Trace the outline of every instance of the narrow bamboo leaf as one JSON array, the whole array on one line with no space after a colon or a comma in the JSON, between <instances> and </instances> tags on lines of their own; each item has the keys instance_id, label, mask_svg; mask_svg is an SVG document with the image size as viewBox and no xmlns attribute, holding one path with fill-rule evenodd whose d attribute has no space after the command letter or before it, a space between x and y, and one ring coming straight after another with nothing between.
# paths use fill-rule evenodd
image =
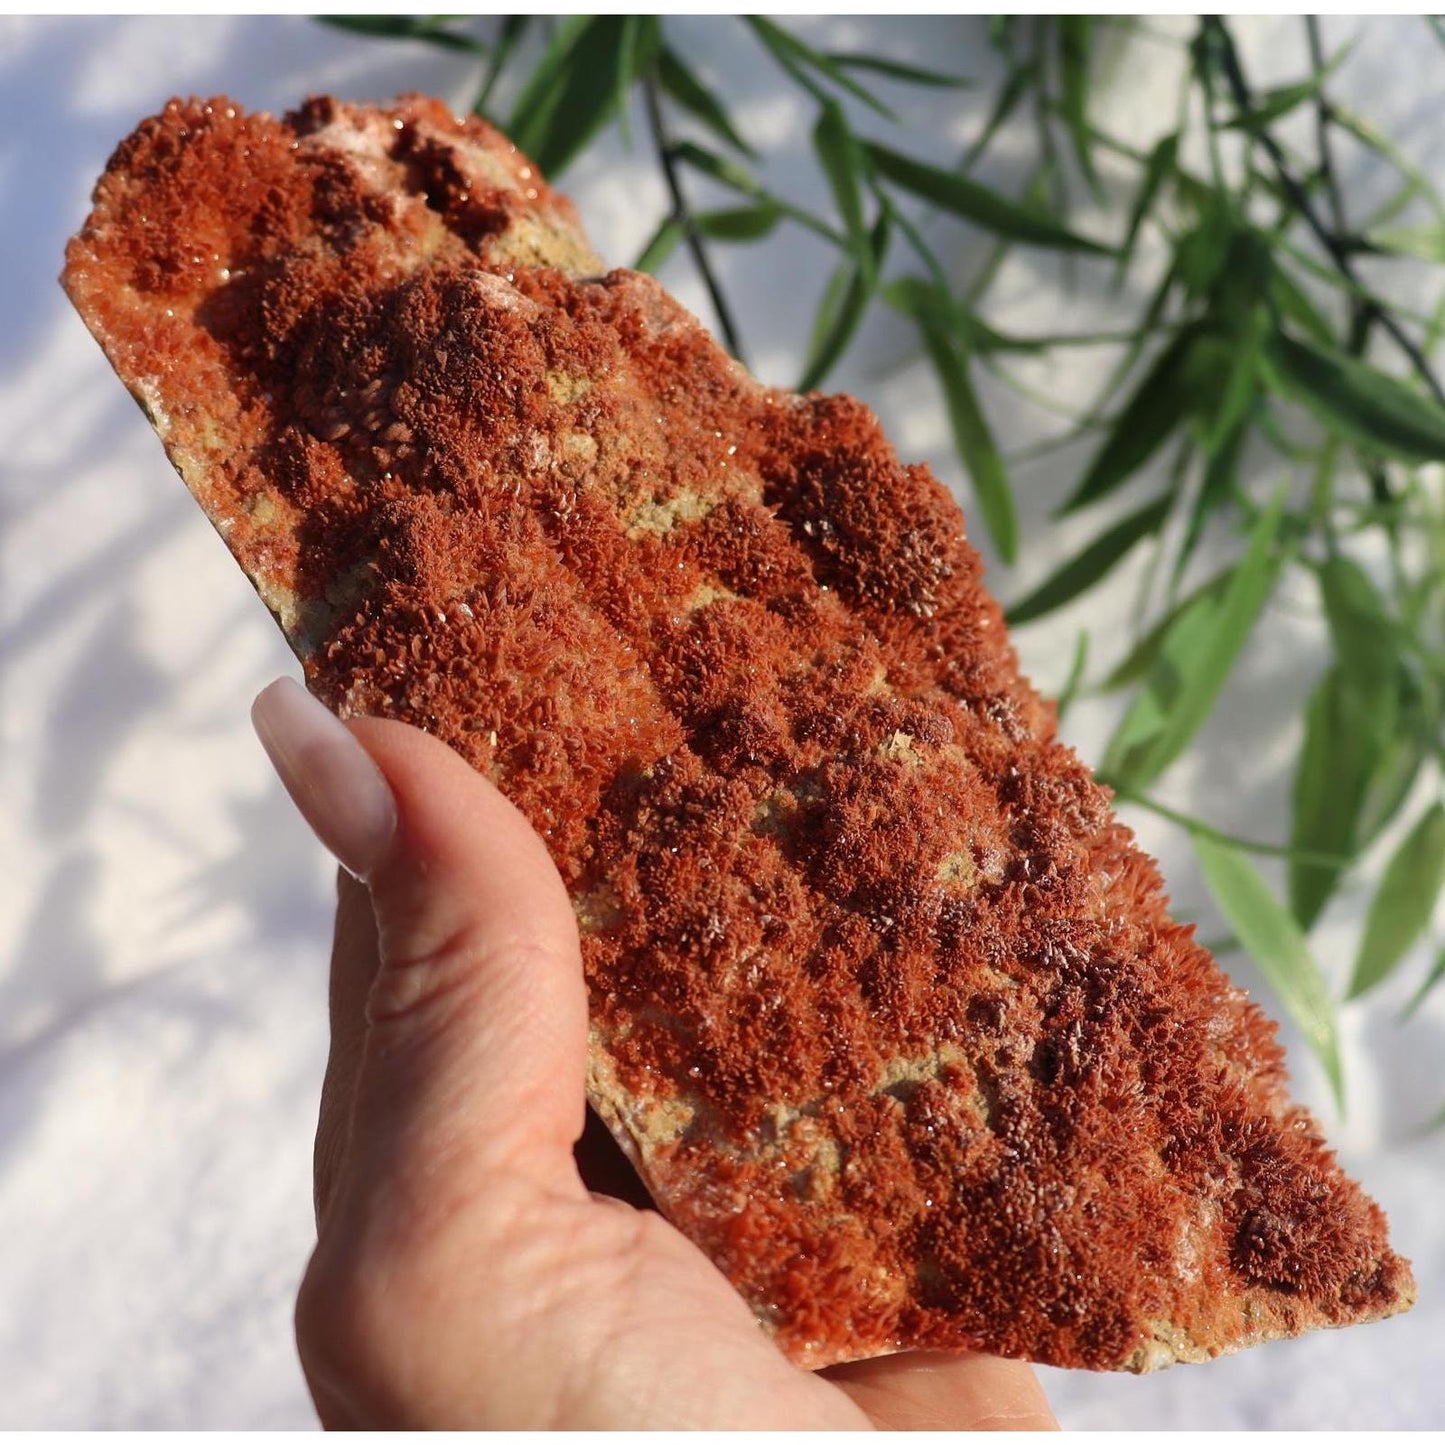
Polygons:
<instances>
[{"instance_id":1,"label":"narrow bamboo leaf","mask_svg":"<svg viewBox=\"0 0 1445 1445\"><path fill-rule=\"evenodd\" d=\"M1399 709L1402 719L1373 766L1359 810L1358 834L1360 846L1365 848L1388 826L1407 800L1429 752L1429 729L1418 717L1418 703L1402 701Z\"/></svg>"},{"instance_id":2,"label":"narrow bamboo leaf","mask_svg":"<svg viewBox=\"0 0 1445 1445\"><path fill-rule=\"evenodd\" d=\"M676 217L669 216L663 220L633 264L633 270L655 275L685 237L684 227Z\"/></svg>"},{"instance_id":3,"label":"narrow bamboo leaf","mask_svg":"<svg viewBox=\"0 0 1445 1445\"><path fill-rule=\"evenodd\" d=\"M1395 734L1397 683L1400 667L1395 626L1378 591L1358 563L1340 554L1333 554L1319 568L1320 591L1342 677L1378 751Z\"/></svg>"},{"instance_id":4,"label":"narrow bamboo leaf","mask_svg":"<svg viewBox=\"0 0 1445 1445\"><path fill-rule=\"evenodd\" d=\"M1100 770L1101 778L1122 792L1138 792L1148 785L1142 781L1142 768L1135 774L1130 765L1132 759L1143 758L1161 735L1192 666L1208 647L1216 627L1221 598L1212 600L1199 599L1195 606L1178 610L1158 642L1144 677L1144 684L1130 704L1108 744Z\"/></svg>"},{"instance_id":5,"label":"narrow bamboo leaf","mask_svg":"<svg viewBox=\"0 0 1445 1445\"><path fill-rule=\"evenodd\" d=\"M826 58L835 66L845 70L864 70L909 83L941 88L971 88L975 82L966 77L932 70L862 52L845 52L829 51Z\"/></svg>"},{"instance_id":6,"label":"narrow bamboo leaf","mask_svg":"<svg viewBox=\"0 0 1445 1445\"><path fill-rule=\"evenodd\" d=\"M475 54L487 54L488 46L473 37L447 29L444 22L457 17L435 16L337 15L317 15L317 19L324 24L354 33L377 38L417 40L447 49Z\"/></svg>"},{"instance_id":7,"label":"narrow bamboo leaf","mask_svg":"<svg viewBox=\"0 0 1445 1445\"><path fill-rule=\"evenodd\" d=\"M700 232L709 239L733 242L745 242L763 239L774 229L782 215L780 208L769 200L753 206L712 210L699 213L695 216L695 222Z\"/></svg>"},{"instance_id":8,"label":"narrow bamboo leaf","mask_svg":"<svg viewBox=\"0 0 1445 1445\"><path fill-rule=\"evenodd\" d=\"M1246 130L1258 134L1302 105L1318 96L1324 84L1343 62L1352 47L1347 44L1328 63L1304 81L1271 89L1258 96L1254 107L1234 117L1225 123L1225 128Z\"/></svg>"},{"instance_id":9,"label":"narrow bamboo leaf","mask_svg":"<svg viewBox=\"0 0 1445 1445\"><path fill-rule=\"evenodd\" d=\"M727 144L751 159L757 154L737 131L725 106L670 47L663 45L658 54L657 72L659 85L669 97Z\"/></svg>"},{"instance_id":10,"label":"narrow bamboo leaf","mask_svg":"<svg viewBox=\"0 0 1445 1445\"><path fill-rule=\"evenodd\" d=\"M986 230L1017 242L1102 255L1114 254L1109 247L1077 235L1041 211L1029 209L969 179L914 160L875 142L864 147L878 173L893 183Z\"/></svg>"},{"instance_id":11,"label":"narrow bamboo leaf","mask_svg":"<svg viewBox=\"0 0 1445 1445\"><path fill-rule=\"evenodd\" d=\"M1268 354L1284 388L1292 393L1335 433L1367 450L1416 462L1445 459L1445 410L1398 380L1346 355L1280 333L1274 339Z\"/></svg>"},{"instance_id":12,"label":"narrow bamboo leaf","mask_svg":"<svg viewBox=\"0 0 1445 1445\"><path fill-rule=\"evenodd\" d=\"M1335 343L1334 332L1307 294L1280 265L1276 265L1270 279L1270 299L1283 316L1325 347L1332 347Z\"/></svg>"},{"instance_id":13,"label":"narrow bamboo leaf","mask_svg":"<svg viewBox=\"0 0 1445 1445\"><path fill-rule=\"evenodd\" d=\"M1090 64L1094 18L1086 14L1063 14L1057 17L1058 53L1062 111L1082 174L1096 196L1100 193L1093 158L1093 140L1087 112L1090 78Z\"/></svg>"},{"instance_id":14,"label":"narrow bamboo leaf","mask_svg":"<svg viewBox=\"0 0 1445 1445\"><path fill-rule=\"evenodd\" d=\"M1437 802L1427 809L1391 857L1370 906L1347 997L1358 997L1390 976L1425 931L1445 880L1445 809Z\"/></svg>"},{"instance_id":15,"label":"narrow bamboo leaf","mask_svg":"<svg viewBox=\"0 0 1445 1445\"><path fill-rule=\"evenodd\" d=\"M1445 976L1445 949L1440 949L1429 972L1411 999L1404 1012L1403 1019L1408 1020ZM1445 1108L1436 1119L1436 1125L1445 1124Z\"/></svg>"},{"instance_id":16,"label":"narrow bamboo leaf","mask_svg":"<svg viewBox=\"0 0 1445 1445\"><path fill-rule=\"evenodd\" d=\"M1445 203L1427 174L1406 155L1373 123L1332 98L1330 105L1330 119L1353 136L1355 140L1385 160L1403 176L1415 183L1438 219L1445 220Z\"/></svg>"},{"instance_id":17,"label":"narrow bamboo leaf","mask_svg":"<svg viewBox=\"0 0 1445 1445\"><path fill-rule=\"evenodd\" d=\"M840 106L832 101L823 106L813 134L814 149L828 182L849 241L849 249L866 285L870 287L875 279L872 247L863 207L863 191L865 164L862 151L851 131Z\"/></svg>"},{"instance_id":18,"label":"narrow bamboo leaf","mask_svg":"<svg viewBox=\"0 0 1445 1445\"><path fill-rule=\"evenodd\" d=\"M1015 66L1009 73L983 129L962 160L960 170L968 172L984 153L1001 127L1005 124L1027 92L1029 83L1036 72L1032 65Z\"/></svg>"},{"instance_id":19,"label":"narrow bamboo leaf","mask_svg":"<svg viewBox=\"0 0 1445 1445\"><path fill-rule=\"evenodd\" d=\"M1282 487L1271 504L1258 515L1245 552L1215 610L1185 613L1162 646L1140 695L1126 714L1105 754L1104 771L1120 792L1140 794L1179 757L1210 714L1277 578L1280 562L1275 546L1286 495Z\"/></svg>"},{"instance_id":20,"label":"narrow bamboo leaf","mask_svg":"<svg viewBox=\"0 0 1445 1445\"><path fill-rule=\"evenodd\" d=\"M851 338L861 320L869 299L855 265L851 260L845 260L834 272L825 288L816 313L802 375L797 388L804 393L819 386Z\"/></svg>"},{"instance_id":21,"label":"narrow bamboo leaf","mask_svg":"<svg viewBox=\"0 0 1445 1445\"><path fill-rule=\"evenodd\" d=\"M880 295L891 307L918 323L943 325L955 333L970 355L986 355L998 352L1032 354L1043 353L1056 344L1067 344L1070 338L1035 338L1014 336L999 332L949 292L943 279L928 280L915 276L894 278L880 288ZM942 278L941 268L934 264L935 278Z\"/></svg>"},{"instance_id":22,"label":"narrow bamboo leaf","mask_svg":"<svg viewBox=\"0 0 1445 1445\"><path fill-rule=\"evenodd\" d=\"M1299 928L1252 864L1239 852L1202 833L1194 833L1193 842L1209 892L1226 920L1325 1069L1338 1105L1343 1108L1344 1089L1334 1005L1321 972Z\"/></svg>"},{"instance_id":23,"label":"narrow bamboo leaf","mask_svg":"<svg viewBox=\"0 0 1445 1445\"><path fill-rule=\"evenodd\" d=\"M1196 225L1182 236L1175 247L1180 277L1190 297L1196 300L1206 299L1227 266L1235 238L1245 223L1229 196L1211 190Z\"/></svg>"},{"instance_id":24,"label":"narrow bamboo leaf","mask_svg":"<svg viewBox=\"0 0 1445 1445\"><path fill-rule=\"evenodd\" d=\"M546 116L556 107L567 81L572 54L581 38L593 23L588 16L572 16L562 21L553 34L545 51L534 67L515 104L508 125L508 130L519 146L533 139L533 129L540 131Z\"/></svg>"},{"instance_id":25,"label":"narrow bamboo leaf","mask_svg":"<svg viewBox=\"0 0 1445 1445\"><path fill-rule=\"evenodd\" d=\"M891 235L891 215L885 208L870 233L874 264L866 275L851 258L845 261L828 283L815 322L799 391L809 391L819 386L853 336L873 295Z\"/></svg>"},{"instance_id":26,"label":"narrow bamboo leaf","mask_svg":"<svg viewBox=\"0 0 1445 1445\"><path fill-rule=\"evenodd\" d=\"M1414 257L1436 263L1445 262L1445 223L1379 229L1374 230L1367 239L1381 249L1395 254Z\"/></svg>"},{"instance_id":27,"label":"narrow bamboo leaf","mask_svg":"<svg viewBox=\"0 0 1445 1445\"><path fill-rule=\"evenodd\" d=\"M807 45L794 34L762 16L749 16L746 21L763 44L781 65L821 101L827 100L827 95L805 74L808 69L822 75L890 121L897 119L894 113L827 56Z\"/></svg>"},{"instance_id":28,"label":"narrow bamboo leaf","mask_svg":"<svg viewBox=\"0 0 1445 1445\"><path fill-rule=\"evenodd\" d=\"M1011 564L1016 560L1018 544L1018 517L1007 470L975 394L964 355L949 334L936 326L923 326L923 339L943 389L955 443L969 475L983 520L1004 563Z\"/></svg>"},{"instance_id":29,"label":"narrow bamboo leaf","mask_svg":"<svg viewBox=\"0 0 1445 1445\"><path fill-rule=\"evenodd\" d=\"M731 188L746 194L756 196L762 194L762 187L744 168L735 162L691 141L682 141L673 146L671 153L675 159Z\"/></svg>"},{"instance_id":30,"label":"narrow bamboo leaf","mask_svg":"<svg viewBox=\"0 0 1445 1445\"><path fill-rule=\"evenodd\" d=\"M1176 590L1195 554L1209 522L1226 504L1239 478L1239 463L1248 431L1247 419L1241 417L1225 435L1219 436L1212 432L1204 438L1204 475L1190 511L1185 530L1171 573L1171 591Z\"/></svg>"},{"instance_id":31,"label":"narrow bamboo leaf","mask_svg":"<svg viewBox=\"0 0 1445 1445\"><path fill-rule=\"evenodd\" d=\"M489 102L495 86L516 48L530 28L532 17L524 15L508 15L503 17L488 66L487 73L479 93L472 106L473 112L485 118L489 116Z\"/></svg>"},{"instance_id":32,"label":"narrow bamboo leaf","mask_svg":"<svg viewBox=\"0 0 1445 1445\"><path fill-rule=\"evenodd\" d=\"M1360 805L1372 763L1367 744L1359 736L1360 718L1351 706L1337 666L1326 673L1311 693L1305 712L1305 733L1292 785L1291 845L1296 849L1348 857L1356 851ZM1292 913L1305 931L1312 927L1333 894L1344 867L1312 859L1292 858L1289 865L1288 894Z\"/></svg>"},{"instance_id":33,"label":"narrow bamboo leaf","mask_svg":"<svg viewBox=\"0 0 1445 1445\"><path fill-rule=\"evenodd\" d=\"M631 148L631 135L628 102L632 81L647 67L659 41L658 17L630 14L623 17L621 36L618 47L618 59L613 73L614 93L613 108L617 116L624 146Z\"/></svg>"},{"instance_id":34,"label":"narrow bamboo leaf","mask_svg":"<svg viewBox=\"0 0 1445 1445\"><path fill-rule=\"evenodd\" d=\"M1007 611L1007 620L1011 626L1019 626L1044 616L1071 601L1101 580L1143 538L1156 532L1162 527L1173 500L1172 492L1156 499L1104 531L1035 590Z\"/></svg>"},{"instance_id":35,"label":"narrow bamboo leaf","mask_svg":"<svg viewBox=\"0 0 1445 1445\"><path fill-rule=\"evenodd\" d=\"M1089 634L1087 630L1081 630L1076 640L1074 655L1068 676L1055 702L1055 710L1058 721L1062 723L1082 685L1089 652Z\"/></svg>"},{"instance_id":36,"label":"narrow bamboo leaf","mask_svg":"<svg viewBox=\"0 0 1445 1445\"><path fill-rule=\"evenodd\" d=\"M1121 281L1132 258L1143 221L1152 210L1164 184L1177 169L1180 135L1176 130L1163 138L1151 149L1131 213L1116 272L1116 284Z\"/></svg>"},{"instance_id":37,"label":"narrow bamboo leaf","mask_svg":"<svg viewBox=\"0 0 1445 1445\"><path fill-rule=\"evenodd\" d=\"M1165 642L1177 631L1189 636L1211 615L1232 578L1235 570L1232 566L1218 573L1182 599L1140 639L1122 661L1117 664L1099 687L1102 692L1111 692L1130 686L1148 674ZM1200 623L1183 621L1187 616L1200 618Z\"/></svg>"},{"instance_id":38,"label":"narrow bamboo leaf","mask_svg":"<svg viewBox=\"0 0 1445 1445\"><path fill-rule=\"evenodd\" d=\"M1106 441L1093 459L1078 487L1061 509L1061 514L1072 512L1113 493L1149 461L1186 417L1193 397L1182 383L1192 348L1199 333L1195 325L1182 328L1161 353L1116 420Z\"/></svg>"},{"instance_id":39,"label":"narrow bamboo leaf","mask_svg":"<svg viewBox=\"0 0 1445 1445\"><path fill-rule=\"evenodd\" d=\"M635 53L625 16L571 17L563 22L515 106L508 128L511 138L550 178L560 173L617 110L619 95L625 92L630 54Z\"/></svg>"}]
</instances>

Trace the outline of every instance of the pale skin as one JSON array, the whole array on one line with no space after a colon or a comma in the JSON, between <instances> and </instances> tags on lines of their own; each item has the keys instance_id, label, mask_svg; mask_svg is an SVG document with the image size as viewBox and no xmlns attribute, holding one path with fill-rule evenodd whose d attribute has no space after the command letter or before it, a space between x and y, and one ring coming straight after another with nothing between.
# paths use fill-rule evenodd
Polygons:
<instances>
[{"instance_id":1,"label":"pale skin","mask_svg":"<svg viewBox=\"0 0 1445 1445\"><path fill-rule=\"evenodd\" d=\"M375 720L339 725L290 684L258 699L256 724L288 788L317 833L364 883L342 873L332 962L331 1043L316 1144L317 1245L300 1290L296 1319L301 1360L322 1423L329 1427L628 1429L1056 1428L1029 1367L980 1355L901 1354L810 1374L788 1362L720 1272L659 1214L588 1187L605 1182L573 1151L585 1124L586 998L573 910L541 840L501 794L444 746L412 727Z\"/></svg>"}]
</instances>

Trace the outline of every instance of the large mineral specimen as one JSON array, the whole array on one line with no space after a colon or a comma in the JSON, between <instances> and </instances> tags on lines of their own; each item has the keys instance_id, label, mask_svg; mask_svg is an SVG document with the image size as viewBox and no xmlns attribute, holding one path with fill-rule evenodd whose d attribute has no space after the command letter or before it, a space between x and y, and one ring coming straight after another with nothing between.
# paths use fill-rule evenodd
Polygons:
<instances>
[{"instance_id":1,"label":"large mineral specimen","mask_svg":"<svg viewBox=\"0 0 1445 1445\"><path fill-rule=\"evenodd\" d=\"M664 1210L727 1273L782 1349L807 1367L913 1347L984 1350L1062 1365L1144 1370L1306 1330L1379 1318L1411 1303L1409 1267L1389 1250L1382 1214L1337 1167L1314 1120L1287 1099L1274 1028L1167 913L1160 881L1019 671L957 506L924 468L900 465L869 410L849 397L791 394L759 386L650 278L601 268L569 207L499 133L414 97L379 109L315 99L281 121L219 101L172 103L118 148L68 256L64 284L192 491L285 630L317 695L341 713L404 718L445 740L504 789L544 837L575 902L592 1005L590 1097Z\"/></svg>"}]
</instances>

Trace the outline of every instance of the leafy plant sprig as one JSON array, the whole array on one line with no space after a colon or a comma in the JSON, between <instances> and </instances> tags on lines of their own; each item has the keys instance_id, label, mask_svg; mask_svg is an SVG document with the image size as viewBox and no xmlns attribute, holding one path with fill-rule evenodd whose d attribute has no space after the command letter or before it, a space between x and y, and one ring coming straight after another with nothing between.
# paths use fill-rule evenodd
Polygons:
<instances>
[{"instance_id":1,"label":"leafy plant sprig","mask_svg":"<svg viewBox=\"0 0 1445 1445\"><path fill-rule=\"evenodd\" d=\"M625 124L636 92L670 205L635 264L654 272L682 248L706 288L723 342L743 356L743 328L712 259L714 247L761 242L783 227L800 226L832 247L837 261L820 294L799 385L819 386L847 351L870 307L882 303L909 320L936 375L975 507L1000 559L1014 563L1022 545L1013 474L1030 460L1094 439L1060 512L1110 511L1080 550L1008 609L1016 628L1057 616L1143 551L1150 555L1134 634L1114 657L1080 631L1058 711L1086 694L1127 700L1098 770L1124 803L1149 809L1190 832L1206 885L1233 932L1220 946L1247 949L1343 1097L1336 1010L1422 961L1435 903L1445 881L1445 576L1445 395L1431 359L1445 330L1445 294L1414 308L1388 299L1377 262L1445 266L1445 203L1419 165L1333 95L1349 49L1328 56L1316 19L1301 22L1299 80L1261 92L1252 86L1230 21L1197 16L1189 34L1163 34L1138 21L1079 16L993 19L987 37L1002 71L982 122L954 166L933 165L876 135L894 116L879 87L960 88L967 79L869 54L821 51L781 22L754 16L735 23L813 110L812 149L832 207L820 215L772 192L760 178L760 156L719 91L686 58L666 17L459 17L325 17L348 30L476 55L476 106L555 177L612 122ZM1325 625L1331 655L1304 704L1287 839L1242 839L1162 803L1151 792L1211 718L1251 636L1283 613L1302 582ZM1047 248L1104 285L1140 275L1148 291L1132 327L1104 334L1013 336L987 321L989 290L1014 247ZM1000 449L980 373L1058 411L1017 372L1018 362L1110 346L1115 359L1090 405L1052 438L1013 456ZM1096 122L1108 54L1125 45L1183 50L1175 123L1140 148ZM1310 931L1387 831L1399 839L1380 873L1347 978L1333 989L1310 949ZM1394 194L1368 218L1352 214L1339 169L1343 154L1365 154L1398 178ZM1004 134L1033 159L1018 195L982 183L976 169ZM957 224L992 238L984 264L963 280L946 264ZM1444 949L1416 983L1408 1015L1445 979ZM1104 235L1075 223L1071 211L1081 196L1106 209ZM1248 859L1257 853L1285 861L1285 888L1277 892ZM700 209L697 182L733 193L734 204ZM1281 137L1303 115L1309 119L1307 150Z\"/></svg>"}]
</instances>

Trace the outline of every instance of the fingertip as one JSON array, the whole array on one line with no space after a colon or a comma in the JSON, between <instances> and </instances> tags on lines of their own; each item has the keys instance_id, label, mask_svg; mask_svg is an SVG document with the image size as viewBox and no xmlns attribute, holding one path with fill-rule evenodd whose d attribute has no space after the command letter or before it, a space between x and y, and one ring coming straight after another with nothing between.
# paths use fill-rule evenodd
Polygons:
<instances>
[{"instance_id":1,"label":"fingertip","mask_svg":"<svg viewBox=\"0 0 1445 1445\"><path fill-rule=\"evenodd\" d=\"M292 678L282 676L263 689L253 702L251 716L254 729L283 786L317 837L350 872L364 879L387 854L397 829L397 808L387 781L352 732Z\"/></svg>"}]
</instances>

